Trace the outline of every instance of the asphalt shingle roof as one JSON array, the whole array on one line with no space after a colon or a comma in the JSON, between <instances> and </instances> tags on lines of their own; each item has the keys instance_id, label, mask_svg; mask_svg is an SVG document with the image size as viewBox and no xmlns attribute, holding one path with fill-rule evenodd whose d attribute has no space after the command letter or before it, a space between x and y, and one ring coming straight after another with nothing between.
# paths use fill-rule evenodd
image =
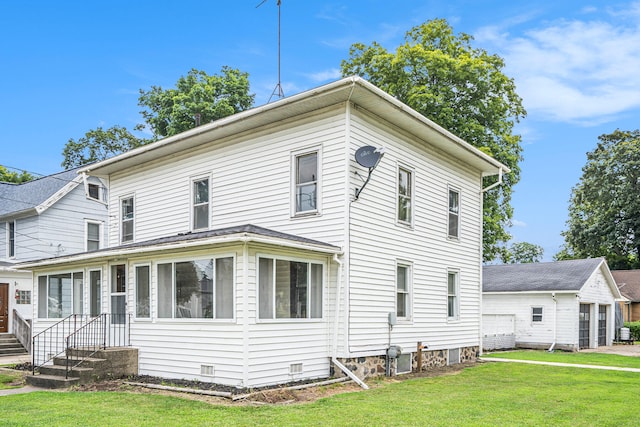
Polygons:
<instances>
[{"instance_id":1,"label":"asphalt shingle roof","mask_svg":"<svg viewBox=\"0 0 640 427\"><path fill-rule=\"evenodd\" d=\"M0 182L0 217L27 210L33 209L44 202L76 177L78 168L50 175L28 182L20 184L16 184Z\"/></svg>"},{"instance_id":2,"label":"asphalt shingle roof","mask_svg":"<svg viewBox=\"0 0 640 427\"><path fill-rule=\"evenodd\" d=\"M515 292L538 291L579 291L598 266L603 262L602 258L587 259L539 263L495 265L483 266L483 292Z\"/></svg>"},{"instance_id":3,"label":"asphalt shingle roof","mask_svg":"<svg viewBox=\"0 0 640 427\"><path fill-rule=\"evenodd\" d=\"M640 302L640 270L617 270L611 272L622 295L633 302Z\"/></svg>"}]
</instances>

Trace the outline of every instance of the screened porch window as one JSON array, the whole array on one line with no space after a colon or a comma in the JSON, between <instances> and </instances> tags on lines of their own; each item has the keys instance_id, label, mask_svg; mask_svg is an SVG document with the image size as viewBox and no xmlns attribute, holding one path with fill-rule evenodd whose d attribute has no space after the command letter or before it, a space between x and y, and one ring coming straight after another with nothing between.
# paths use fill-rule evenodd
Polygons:
<instances>
[{"instance_id":1,"label":"screened porch window","mask_svg":"<svg viewBox=\"0 0 640 427\"><path fill-rule=\"evenodd\" d=\"M259 319L291 319L322 318L322 296L323 290L322 265L308 262L300 262L260 257L259 262Z\"/></svg>"},{"instance_id":2,"label":"screened porch window","mask_svg":"<svg viewBox=\"0 0 640 427\"><path fill-rule=\"evenodd\" d=\"M191 261L158 264L158 318L165 318L232 319L234 314L234 282L233 278L234 270L234 257L229 257L213 259L203 259Z\"/></svg>"},{"instance_id":3,"label":"screened porch window","mask_svg":"<svg viewBox=\"0 0 640 427\"><path fill-rule=\"evenodd\" d=\"M83 272L38 276L38 318L63 318L73 314L83 314Z\"/></svg>"}]
</instances>

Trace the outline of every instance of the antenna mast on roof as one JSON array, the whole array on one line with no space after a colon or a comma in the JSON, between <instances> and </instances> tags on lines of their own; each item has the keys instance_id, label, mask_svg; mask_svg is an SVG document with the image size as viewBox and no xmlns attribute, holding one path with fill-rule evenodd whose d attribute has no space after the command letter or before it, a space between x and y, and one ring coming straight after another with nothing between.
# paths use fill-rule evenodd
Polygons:
<instances>
[{"instance_id":1,"label":"antenna mast on roof","mask_svg":"<svg viewBox=\"0 0 640 427\"><path fill-rule=\"evenodd\" d=\"M276 96L280 99L285 97L283 90L281 83L281 31L280 33L281 25L281 0L277 0L278 12L278 80L277 84L272 93L268 101L271 102L271 99ZM258 8L268 0L264 0L255 7Z\"/></svg>"}]
</instances>

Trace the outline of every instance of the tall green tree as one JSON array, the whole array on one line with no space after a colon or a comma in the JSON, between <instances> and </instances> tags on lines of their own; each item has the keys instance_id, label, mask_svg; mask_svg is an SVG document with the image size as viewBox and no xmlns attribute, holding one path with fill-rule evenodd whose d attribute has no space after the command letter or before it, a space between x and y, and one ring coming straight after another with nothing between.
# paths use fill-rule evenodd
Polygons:
<instances>
[{"instance_id":1,"label":"tall green tree","mask_svg":"<svg viewBox=\"0 0 640 427\"><path fill-rule=\"evenodd\" d=\"M140 90L139 105L144 108L141 112L146 124L139 125L139 128L148 126L156 138L174 135L194 127L195 119L198 115L201 123L207 123L231 115L249 108L253 105L255 95L249 93L249 82L247 73L226 66L221 69L221 75L209 75L203 71L193 69L186 75L179 78L174 89L163 89L159 86L154 86L148 91Z\"/></svg>"},{"instance_id":2,"label":"tall green tree","mask_svg":"<svg viewBox=\"0 0 640 427\"><path fill-rule=\"evenodd\" d=\"M405 35L405 42L392 53L374 41L370 46L359 43L352 45L349 59L341 61L342 76L359 75L402 101L427 117L508 166L512 172L504 176L504 184L484 193L484 260L494 260L510 237L506 229L510 224L513 212L510 203L513 186L519 181L520 173L519 163L522 158L521 137L514 133L514 125L526 115L521 98L517 95L514 81L503 73L504 61L499 56L472 46L472 36L462 33L456 34L445 19L434 19L413 28ZM485 178L485 186L496 181L496 177Z\"/></svg>"},{"instance_id":3,"label":"tall green tree","mask_svg":"<svg viewBox=\"0 0 640 427\"><path fill-rule=\"evenodd\" d=\"M611 269L640 268L640 131L623 131L619 129L610 134L604 134L598 137L599 141L595 149L587 154L587 160L578 183L572 190L566 231L562 233L565 239L563 255L581 258L605 256Z\"/></svg>"},{"instance_id":4,"label":"tall green tree","mask_svg":"<svg viewBox=\"0 0 640 427\"><path fill-rule=\"evenodd\" d=\"M527 242L515 242L510 246L508 250L504 251L501 256L503 263L510 264L516 264L540 262L544 254L544 250L541 246Z\"/></svg>"},{"instance_id":5,"label":"tall green tree","mask_svg":"<svg viewBox=\"0 0 640 427\"><path fill-rule=\"evenodd\" d=\"M0 182L17 183L22 183L30 181L36 178L30 174L26 171L22 170L23 171L10 171L4 166L0 165Z\"/></svg>"},{"instance_id":6,"label":"tall green tree","mask_svg":"<svg viewBox=\"0 0 640 427\"><path fill-rule=\"evenodd\" d=\"M96 129L88 131L84 136L75 140L72 137L65 146L62 154L64 158L62 165L65 169L70 169L105 159L145 144L148 140L138 138L128 131L125 127L114 126L104 130L101 126Z\"/></svg>"}]
</instances>

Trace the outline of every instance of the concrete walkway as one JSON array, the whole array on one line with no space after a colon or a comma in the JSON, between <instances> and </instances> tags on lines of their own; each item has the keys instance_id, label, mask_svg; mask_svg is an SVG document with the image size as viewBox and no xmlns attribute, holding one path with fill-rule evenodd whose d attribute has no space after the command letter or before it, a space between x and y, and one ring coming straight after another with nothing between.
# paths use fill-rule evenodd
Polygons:
<instances>
[{"instance_id":1,"label":"concrete walkway","mask_svg":"<svg viewBox=\"0 0 640 427\"><path fill-rule=\"evenodd\" d=\"M545 365L567 367L593 369L606 370L619 371L636 372L640 372L640 368L630 368L610 366L591 365L585 364L559 363L561 362L549 362L526 360L509 359L501 358L485 358L481 357L480 360L486 362L507 362L520 363L540 365Z\"/></svg>"}]
</instances>

